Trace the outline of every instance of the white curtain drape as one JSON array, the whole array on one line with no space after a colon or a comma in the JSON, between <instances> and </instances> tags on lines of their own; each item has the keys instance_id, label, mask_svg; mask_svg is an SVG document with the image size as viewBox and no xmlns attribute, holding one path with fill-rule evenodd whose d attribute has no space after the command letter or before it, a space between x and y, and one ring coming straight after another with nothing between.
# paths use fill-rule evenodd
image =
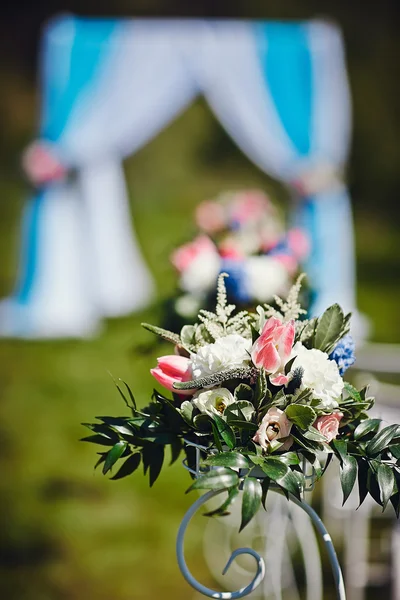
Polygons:
<instances>
[{"instance_id":1,"label":"white curtain drape","mask_svg":"<svg viewBox=\"0 0 400 600\"><path fill-rule=\"evenodd\" d=\"M300 192L293 217L308 230L313 247L307 268L315 294L313 313L319 313L336 300L348 311L356 308L351 206L341 175L346 161L350 134L350 101L340 33L334 25L318 21L303 23L185 20L116 20L64 17L48 24L44 33L42 56L42 103L40 137L51 142L56 155L64 166L77 172L74 180L45 186L27 206L24 217L21 266L16 292L0 305L0 334L40 337L90 334L95 331L102 317L122 315L148 304L154 287L132 229L121 161L144 145L202 92L219 120L248 157L263 170Z\"/></svg>"},{"instance_id":2,"label":"white curtain drape","mask_svg":"<svg viewBox=\"0 0 400 600\"><path fill-rule=\"evenodd\" d=\"M176 37L177 27L149 21L103 21L64 18L48 25L44 36L42 56L42 116L41 137L50 141L63 165L77 172L75 181L48 185L25 208L22 252L19 279L15 293L0 305L0 331L3 335L33 337L86 336L96 331L101 318L123 315L146 306L153 295L153 282L142 256L131 225L122 159L145 144L193 99L197 89L185 63L181 45L190 38L190 25L183 37Z\"/></svg>"},{"instance_id":3,"label":"white curtain drape","mask_svg":"<svg viewBox=\"0 0 400 600\"><path fill-rule=\"evenodd\" d=\"M219 22L205 23L203 30L204 39L196 60L196 70L200 85L213 111L232 137L253 162L263 170L289 185L299 187L304 182L306 191L298 198L295 207L295 220L302 224L311 237L312 250L307 269L315 294L312 312L319 314L333 302L339 302L348 311L356 308L352 218L350 200L341 176L347 157L351 124L350 101L340 33L334 25L322 22L298 23Z\"/></svg>"}]
</instances>

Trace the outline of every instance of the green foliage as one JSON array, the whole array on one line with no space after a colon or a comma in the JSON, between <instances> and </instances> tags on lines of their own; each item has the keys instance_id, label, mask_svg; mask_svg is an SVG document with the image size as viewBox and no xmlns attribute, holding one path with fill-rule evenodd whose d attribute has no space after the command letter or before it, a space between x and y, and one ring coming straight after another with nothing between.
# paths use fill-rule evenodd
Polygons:
<instances>
[{"instance_id":1,"label":"green foliage","mask_svg":"<svg viewBox=\"0 0 400 600\"><path fill-rule=\"evenodd\" d=\"M292 404L287 407L285 412L289 420L302 429L307 430L314 422L316 418L316 413L310 406L297 404Z\"/></svg>"},{"instance_id":2,"label":"green foliage","mask_svg":"<svg viewBox=\"0 0 400 600\"><path fill-rule=\"evenodd\" d=\"M249 523L260 507L262 498L262 487L259 481L255 478L251 477L247 477L244 481L243 487L242 510L241 517L242 515L241 523L239 531L240 531Z\"/></svg>"}]
</instances>

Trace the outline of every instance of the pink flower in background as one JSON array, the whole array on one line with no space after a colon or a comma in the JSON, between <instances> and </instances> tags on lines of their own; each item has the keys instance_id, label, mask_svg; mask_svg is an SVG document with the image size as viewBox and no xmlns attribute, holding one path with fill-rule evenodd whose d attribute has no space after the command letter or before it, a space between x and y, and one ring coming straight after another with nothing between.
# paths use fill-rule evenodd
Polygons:
<instances>
[{"instance_id":1,"label":"pink flower in background","mask_svg":"<svg viewBox=\"0 0 400 600\"><path fill-rule=\"evenodd\" d=\"M238 243L233 237L227 237L219 243L219 253L222 258L227 259L238 260L242 260L245 256L242 249Z\"/></svg>"},{"instance_id":2,"label":"pink flower in background","mask_svg":"<svg viewBox=\"0 0 400 600\"><path fill-rule=\"evenodd\" d=\"M177 355L167 355L157 359L157 366L149 371L162 386L172 391L177 392L172 386L176 382L188 381L192 378L191 363L189 358ZM192 395L195 390L179 390L178 394L185 395Z\"/></svg>"},{"instance_id":3,"label":"pink flower in background","mask_svg":"<svg viewBox=\"0 0 400 600\"><path fill-rule=\"evenodd\" d=\"M42 185L49 182L63 179L67 172L66 168L61 164L55 155L51 145L43 141L36 141L29 145L23 154L22 163L24 170L26 174L33 184L38 185Z\"/></svg>"},{"instance_id":4,"label":"pink flower in background","mask_svg":"<svg viewBox=\"0 0 400 600\"><path fill-rule=\"evenodd\" d=\"M293 319L286 324L276 317L270 317L266 322L260 336L253 345L251 352L251 357L254 364L257 368L263 368L274 376L270 380L273 385L284 385L288 383L289 378L283 374L284 368L291 354L295 335L295 327Z\"/></svg>"},{"instance_id":5,"label":"pink flower in background","mask_svg":"<svg viewBox=\"0 0 400 600\"><path fill-rule=\"evenodd\" d=\"M292 256L287 254L281 253L283 254L274 254L272 259L276 260L282 264L288 272L289 274L293 276L296 272L298 268L298 264L297 259Z\"/></svg>"},{"instance_id":6,"label":"pink flower in background","mask_svg":"<svg viewBox=\"0 0 400 600\"><path fill-rule=\"evenodd\" d=\"M192 241L180 247L173 252L171 256L171 261L177 270L181 273L187 269L193 261L202 255L214 255L218 253L215 245L205 234L197 237Z\"/></svg>"},{"instance_id":7,"label":"pink flower in background","mask_svg":"<svg viewBox=\"0 0 400 600\"><path fill-rule=\"evenodd\" d=\"M291 430L292 424L288 419L285 412L276 407L271 407L263 418L258 430L253 438L253 441L260 445L264 450L268 449L269 444L275 439L279 441L281 438L285 438L289 436ZM290 437L284 441L280 449L284 450L288 450L293 443L293 439Z\"/></svg>"},{"instance_id":8,"label":"pink flower in background","mask_svg":"<svg viewBox=\"0 0 400 600\"><path fill-rule=\"evenodd\" d=\"M327 438L328 443L337 437L338 433L340 420L343 418L343 413L336 411L330 414L322 416L316 419L313 426L323 435Z\"/></svg>"},{"instance_id":9,"label":"pink flower in background","mask_svg":"<svg viewBox=\"0 0 400 600\"><path fill-rule=\"evenodd\" d=\"M233 204L230 216L232 220L240 224L243 224L249 221L255 221L262 218L265 214L269 212L270 204L268 197L263 193L255 190L238 194L237 198Z\"/></svg>"},{"instance_id":10,"label":"pink flower in background","mask_svg":"<svg viewBox=\"0 0 400 600\"><path fill-rule=\"evenodd\" d=\"M226 223L224 207L216 201L204 201L197 206L195 215L198 227L209 234L217 233L226 227Z\"/></svg>"},{"instance_id":11,"label":"pink flower in background","mask_svg":"<svg viewBox=\"0 0 400 600\"><path fill-rule=\"evenodd\" d=\"M308 238L304 232L299 228L293 228L288 231L287 236L287 240L288 246L291 251L297 260L304 260L308 255L310 251L310 243Z\"/></svg>"}]
</instances>

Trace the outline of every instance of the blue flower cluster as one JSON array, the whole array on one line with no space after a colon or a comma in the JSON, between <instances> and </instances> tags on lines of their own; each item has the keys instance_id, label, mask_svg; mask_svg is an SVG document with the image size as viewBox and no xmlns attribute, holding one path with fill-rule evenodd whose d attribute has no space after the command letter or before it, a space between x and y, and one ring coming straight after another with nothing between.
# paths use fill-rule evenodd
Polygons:
<instances>
[{"instance_id":1,"label":"blue flower cluster","mask_svg":"<svg viewBox=\"0 0 400 600\"><path fill-rule=\"evenodd\" d=\"M231 301L244 303L245 304L250 302L251 298L248 291L246 283L246 275L243 261L239 261L228 259L222 260L221 272L225 272L230 276L224 280L228 296Z\"/></svg>"},{"instance_id":2,"label":"blue flower cluster","mask_svg":"<svg viewBox=\"0 0 400 600\"><path fill-rule=\"evenodd\" d=\"M355 345L353 339L350 335L346 335L340 340L329 357L329 358L337 363L341 377L349 367L353 365L356 359L354 353L355 349Z\"/></svg>"}]
</instances>

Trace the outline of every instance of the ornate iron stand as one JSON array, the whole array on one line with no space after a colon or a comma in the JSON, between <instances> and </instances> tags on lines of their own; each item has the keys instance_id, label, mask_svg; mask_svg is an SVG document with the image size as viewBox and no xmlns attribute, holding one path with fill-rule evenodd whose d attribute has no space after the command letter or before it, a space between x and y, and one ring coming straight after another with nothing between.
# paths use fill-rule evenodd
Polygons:
<instances>
[{"instance_id":1,"label":"ornate iron stand","mask_svg":"<svg viewBox=\"0 0 400 600\"><path fill-rule=\"evenodd\" d=\"M263 558L251 548L239 548L232 553L223 571L224 575L236 557L243 554L253 556L256 562L257 568L256 574L248 585L234 592L218 592L199 583L190 572L184 559L184 536L190 521L199 508L212 498L222 493L225 490L211 490L202 496L189 508L184 517L178 531L176 546L178 565L186 581L196 590L202 594L211 598L225 600L236 600L249 594L259 586L265 576L265 566ZM331 538L322 521L314 510L304 501L300 501L294 496L289 493L289 499L308 514L325 545L331 565L336 588L337 600L346 600L344 584L341 570ZM196 450L196 470L192 469L183 461L184 467L197 477L200 473L200 452L206 448L188 441L188 445L193 446ZM270 488L276 493L282 493L279 488Z\"/></svg>"}]
</instances>

